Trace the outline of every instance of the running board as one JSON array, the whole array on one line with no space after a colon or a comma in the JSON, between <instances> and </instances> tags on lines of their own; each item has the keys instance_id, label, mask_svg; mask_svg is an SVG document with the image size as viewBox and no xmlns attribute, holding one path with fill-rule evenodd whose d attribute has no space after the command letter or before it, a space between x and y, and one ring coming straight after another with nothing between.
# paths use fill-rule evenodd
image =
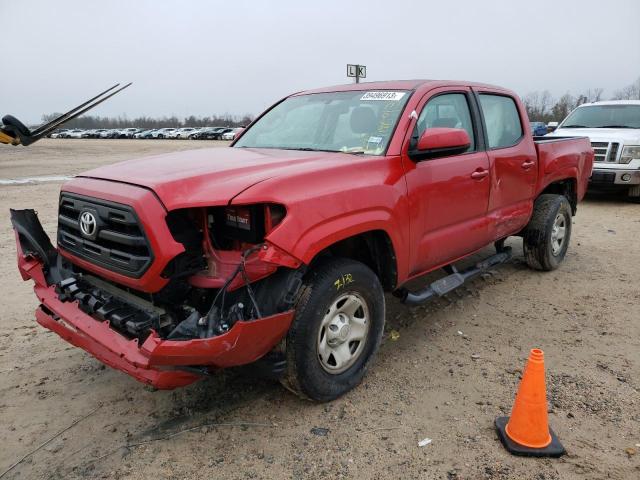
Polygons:
<instances>
[{"instance_id":1,"label":"running board","mask_svg":"<svg viewBox=\"0 0 640 480\"><path fill-rule=\"evenodd\" d=\"M444 268L451 273L447 276L435 281L425 288L416 292L411 292L405 289L399 290L393 293L399 297L403 303L413 306L420 305L437 296L440 297L450 292L464 284L469 279L487 271L493 267L504 263L510 260L512 256L511 247L504 247L501 251L479 262L474 266L462 271L458 271L455 266L451 265Z\"/></svg>"}]
</instances>

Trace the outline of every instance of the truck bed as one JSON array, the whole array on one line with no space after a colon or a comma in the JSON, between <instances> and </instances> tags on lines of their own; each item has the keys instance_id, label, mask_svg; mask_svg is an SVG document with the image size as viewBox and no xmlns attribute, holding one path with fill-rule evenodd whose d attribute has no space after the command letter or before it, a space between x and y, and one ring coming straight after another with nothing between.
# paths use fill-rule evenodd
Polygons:
<instances>
[{"instance_id":1,"label":"truck bed","mask_svg":"<svg viewBox=\"0 0 640 480\"><path fill-rule=\"evenodd\" d=\"M589 139L585 136L533 136L534 142L537 143L547 143L556 141L560 141L577 139L584 138Z\"/></svg>"},{"instance_id":2,"label":"truck bed","mask_svg":"<svg viewBox=\"0 0 640 480\"><path fill-rule=\"evenodd\" d=\"M538 156L539 162L538 191L543 191L545 186L561 178L577 178L576 192L577 200L581 200L586 192L588 180L591 175L593 164L593 151L588 137L560 137L534 136L534 142Z\"/></svg>"}]
</instances>

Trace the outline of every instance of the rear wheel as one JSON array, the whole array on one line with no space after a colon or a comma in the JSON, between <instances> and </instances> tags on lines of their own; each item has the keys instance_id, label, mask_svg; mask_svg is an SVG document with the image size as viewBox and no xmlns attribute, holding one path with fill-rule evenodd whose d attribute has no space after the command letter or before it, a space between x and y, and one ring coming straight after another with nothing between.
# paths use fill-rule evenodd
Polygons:
<instances>
[{"instance_id":1,"label":"rear wheel","mask_svg":"<svg viewBox=\"0 0 640 480\"><path fill-rule=\"evenodd\" d=\"M571 205L564 195L543 194L535 201L533 214L531 219L524 231L523 240L523 246L526 262L532 269L547 271L556 269L564 259L570 240L572 224L572 214Z\"/></svg>"},{"instance_id":2,"label":"rear wheel","mask_svg":"<svg viewBox=\"0 0 640 480\"><path fill-rule=\"evenodd\" d=\"M302 397L318 401L329 401L339 397L359 384L379 346L383 334L385 312L384 293L377 276L364 264L348 259L335 258L319 265L308 274L296 305L296 314L286 340L287 372L282 382L285 387Z\"/></svg>"}]
</instances>

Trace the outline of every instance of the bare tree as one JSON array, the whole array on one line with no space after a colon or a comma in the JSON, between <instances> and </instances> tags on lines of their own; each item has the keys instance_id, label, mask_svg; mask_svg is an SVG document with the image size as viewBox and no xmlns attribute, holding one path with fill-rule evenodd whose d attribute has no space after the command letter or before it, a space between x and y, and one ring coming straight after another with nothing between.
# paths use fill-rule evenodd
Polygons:
<instances>
[{"instance_id":1,"label":"bare tree","mask_svg":"<svg viewBox=\"0 0 640 480\"><path fill-rule=\"evenodd\" d=\"M640 100L640 76L635 82L615 92L613 98L615 100Z\"/></svg>"},{"instance_id":2,"label":"bare tree","mask_svg":"<svg viewBox=\"0 0 640 480\"><path fill-rule=\"evenodd\" d=\"M567 116L577 105L578 99L577 99L568 93L565 93L555 104L551 110L552 121L560 121L567 117Z\"/></svg>"},{"instance_id":3,"label":"bare tree","mask_svg":"<svg viewBox=\"0 0 640 480\"><path fill-rule=\"evenodd\" d=\"M590 88L580 96L585 99L585 101L581 103L588 103L600 101L602 99L602 95L605 89L601 88Z\"/></svg>"},{"instance_id":4,"label":"bare tree","mask_svg":"<svg viewBox=\"0 0 640 480\"><path fill-rule=\"evenodd\" d=\"M546 90L542 92L534 92L530 93L523 98L523 103L524 103L529 117L531 121L546 121L546 118L550 115L550 110L553 104L553 99L549 91Z\"/></svg>"}]
</instances>

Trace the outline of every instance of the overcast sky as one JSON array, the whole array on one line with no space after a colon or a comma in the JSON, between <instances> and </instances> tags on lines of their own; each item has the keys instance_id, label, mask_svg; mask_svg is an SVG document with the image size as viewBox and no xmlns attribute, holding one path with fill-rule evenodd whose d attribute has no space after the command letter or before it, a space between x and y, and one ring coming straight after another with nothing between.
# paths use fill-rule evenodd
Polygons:
<instances>
[{"instance_id":1,"label":"overcast sky","mask_svg":"<svg viewBox=\"0 0 640 480\"><path fill-rule=\"evenodd\" d=\"M194 115L258 113L275 100L293 91L347 82L346 63L367 64L367 80L408 79L414 78L463 79L493 83L513 89L523 95L531 91L549 89L556 97L567 91L578 93L589 88L602 87L607 95L640 77L640 0L522 1L475 0L441 1L336 1L332 0L226 1L70 1L0 0L0 27L3 57L0 72L0 114L10 113L27 122L38 122L42 114L67 109L116 82L134 81L133 86L91 112L103 116L135 116Z\"/></svg>"}]
</instances>

